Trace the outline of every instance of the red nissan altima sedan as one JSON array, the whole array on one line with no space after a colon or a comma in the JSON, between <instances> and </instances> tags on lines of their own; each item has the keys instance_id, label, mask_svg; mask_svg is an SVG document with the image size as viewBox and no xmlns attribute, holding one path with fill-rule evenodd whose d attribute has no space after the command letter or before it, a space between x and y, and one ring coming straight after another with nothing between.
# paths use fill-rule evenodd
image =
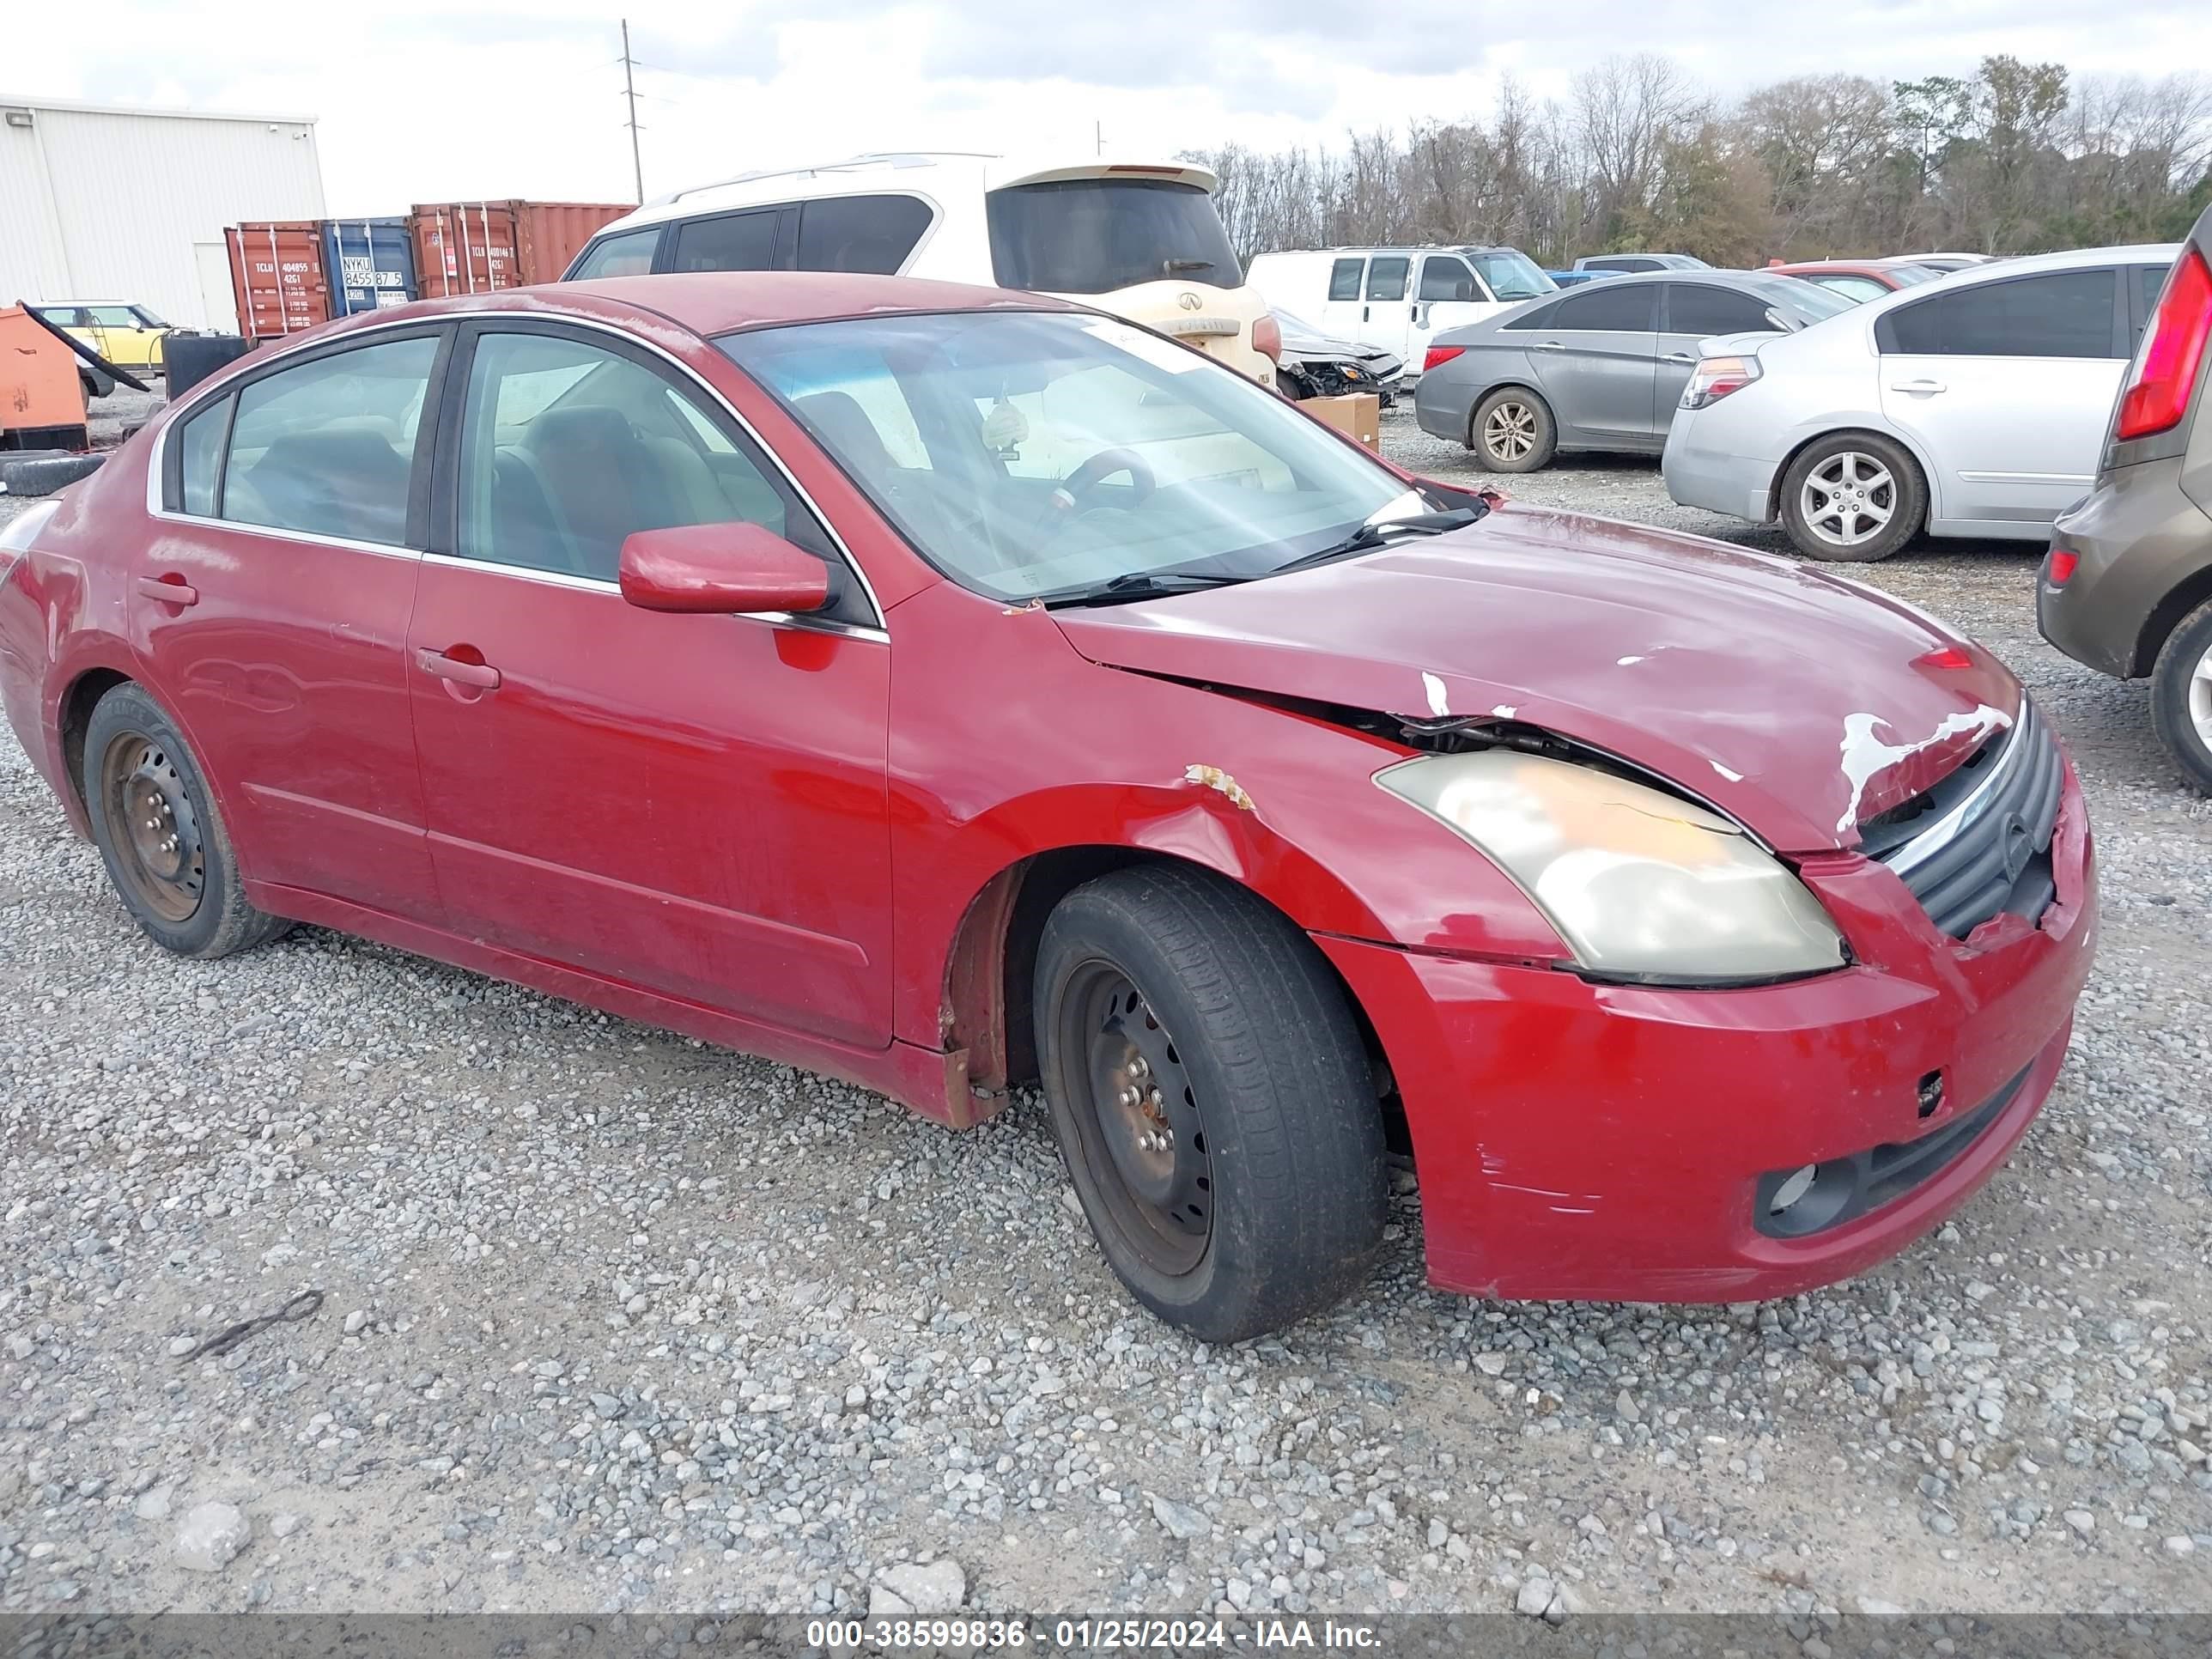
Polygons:
<instances>
[{"instance_id":1,"label":"red nissan altima sedan","mask_svg":"<svg viewBox=\"0 0 2212 1659\"><path fill-rule=\"evenodd\" d=\"M144 933L175 953L219 957L309 921L878 1089L957 1128L1038 1079L1075 1189L1114 1270L1159 1316L1206 1340L1237 1340L1325 1307L1358 1285L1381 1245L1392 1153L1414 1160L1432 1280L1496 1297L1735 1300L1793 1293L1869 1266L1934 1226L1996 1170L2052 1088L2095 933L2089 824L2060 742L1999 661L1924 615L1826 573L1689 537L1511 504L1406 476L1198 353L1093 312L1005 292L817 274L661 276L492 294L357 316L248 358L179 399L88 481L15 521L0 541L0 688L11 723Z\"/></svg>"}]
</instances>

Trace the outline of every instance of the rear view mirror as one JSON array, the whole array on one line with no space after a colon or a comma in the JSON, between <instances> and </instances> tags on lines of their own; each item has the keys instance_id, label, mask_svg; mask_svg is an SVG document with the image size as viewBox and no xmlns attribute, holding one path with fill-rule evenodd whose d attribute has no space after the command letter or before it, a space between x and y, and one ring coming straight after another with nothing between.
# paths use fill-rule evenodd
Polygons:
<instances>
[{"instance_id":1,"label":"rear view mirror","mask_svg":"<svg viewBox=\"0 0 2212 1659\"><path fill-rule=\"evenodd\" d=\"M649 611L702 614L733 614L769 611L804 614L821 608L829 598L829 570L823 562L759 525L740 521L640 531L629 535L619 551L619 588L628 603Z\"/></svg>"}]
</instances>

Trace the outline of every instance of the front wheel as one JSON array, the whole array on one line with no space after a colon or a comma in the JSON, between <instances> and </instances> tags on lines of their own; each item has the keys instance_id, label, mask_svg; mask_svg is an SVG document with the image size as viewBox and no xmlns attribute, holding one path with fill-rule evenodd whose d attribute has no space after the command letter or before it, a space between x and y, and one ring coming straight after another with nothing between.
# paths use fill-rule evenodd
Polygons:
<instances>
[{"instance_id":1,"label":"front wheel","mask_svg":"<svg viewBox=\"0 0 2212 1659\"><path fill-rule=\"evenodd\" d=\"M2198 792L2212 795L2212 602L2198 606L2174 629L2160 653L2152 676L2151 709L2154 732Z\"/></svg>"},{"instance_id":2,"label":"front wheel","mask_svg":"<svg viewBox=\"0 0 2212 1659\"><path fill-rule=\"evenodd\" d=\"M1883 560L1905 546L1925 524L1928 503L1927 485L1916 462L1899 445L1870 433L1850 433L1820 439L1807 447L1785 471L1781 494L1783 526L1796 549L1808 558L1830 562L1863 562Z\"/></svg>"},{"instance_id":3,"label":"front wheel","mask_svg":"<svg viewBox=\"0 0 2212 1659\"><path fill-rule=\"evenodd\" d=\"M1365 1279L1380 1245L1386 1207L1385 1139L1363 1047L1345 995L1308 939L1249 891L1206 873L1160 864L1114 872L1072 891L1048 918L1040 945L1033 1001L1042 1079L1056 1136L1078 1197L1109 1263L1136 1297L1165 1321L1207 1342L1232 1342L1285 1326L1329 1306Z\"/></svg>"}]
</instances>

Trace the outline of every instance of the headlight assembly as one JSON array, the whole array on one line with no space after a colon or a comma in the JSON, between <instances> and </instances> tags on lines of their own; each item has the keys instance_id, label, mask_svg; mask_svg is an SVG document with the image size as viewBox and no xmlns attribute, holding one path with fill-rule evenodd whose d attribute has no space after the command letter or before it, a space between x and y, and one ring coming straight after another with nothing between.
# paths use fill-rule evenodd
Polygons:
<instances>
[{"instance_id":1,"label":"headlight assembly","mask_svg":"<svg viewBox=\"0 0 2212 1659\"><path fill-rule=\"evenodd\" d=\"M1756 981L1834 969L1848 960L1842 937L1814 897L1793 874L1730 821L1662 791L1581 765L1506 750L1417 757L1377 773L1376 784L1431 815L1486 854L1529 896L1570 945L1577 965L1595 975L1690 985Z\"/></svg>"}]
</instances>

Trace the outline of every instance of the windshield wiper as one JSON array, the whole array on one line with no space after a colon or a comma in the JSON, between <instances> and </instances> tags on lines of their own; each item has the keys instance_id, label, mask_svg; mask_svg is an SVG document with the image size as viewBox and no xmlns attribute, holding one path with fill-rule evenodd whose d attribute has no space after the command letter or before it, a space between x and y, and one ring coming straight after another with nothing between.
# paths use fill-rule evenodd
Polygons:
<instances>
[{"instance_id":1,"label":"windshield wiper","mask_svg":"<svg viewBox=\"0 0 2212 1659\"><path fill-rule=\"evenodd\" d=\"M1032 603L1041 603L1048 608L1103 601L1142 599L1188 592L1252 580L1242 575L1140 571L1124 573L1102 583L1038 596Z\"/></svg>"},{"instance_id":2,"label":"windshield wiper","mask_svg":"<svg viewBox=\"0 0 2212 1659\"><path fill-rule=\"evenodd\" d=\"M1383 547L1394 532L1431 535L1465 526L1484 516L1484 511L1473 507L1461 507L1363 524L1341 541L1287 562L1269 573L1278 574L1319 565L1338 558Z\"/></svg>"},{"instance_id":3,"label":"windshield wiper","mask_svg":"<svg viewBox=\"0 0 2212 1659\"><path fill-rule=\"evenodd\" d=\"M1213 269L1215 262L1208 258L1170 258L1162 261L1163 270L1170 274Z\"/></svg>"}]
</instances>

